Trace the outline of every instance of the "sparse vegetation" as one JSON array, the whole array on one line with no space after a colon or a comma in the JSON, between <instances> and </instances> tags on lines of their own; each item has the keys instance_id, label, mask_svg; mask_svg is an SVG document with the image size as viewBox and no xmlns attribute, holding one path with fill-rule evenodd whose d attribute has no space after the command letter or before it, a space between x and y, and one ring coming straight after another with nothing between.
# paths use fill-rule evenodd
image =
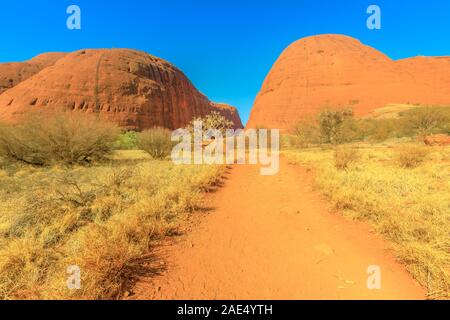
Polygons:
<instances>
[{"instance_id":1,"label":"sparse vegetation","mask_svg":"<svg viewBox=\"0 0 450 320\"><path fill-rule=\"evenodd\" d=\"M163 160L167 158L171 153L173 147L173 143L171 140L171 133L169 130L162 128L154 128L145 131L138 134L137 139L137 144L138 148L145 151L151 155L155 159Z\"/></svg>"},{"instance_id":2,"label":"sparse vegetation","mask_svg":"<svg viewBox=\"0 0 450 320\"><path fill-rule=\"evenodd\" d=\"M354 148L346 147L339 147L335 149L334 154L334 161L335 165L338 170L347 170L360 159L360 154L358 150Z\"/></svg>"},{"instance_id":3,"label":"sparse vegetation","mask_svg":"<svg viewBox=\"0 0 450 320\"><path fill-rule=\"evenodd\" d=\"M293 137L291 137L290 142L294 145L300 147L306 147L314 145L320 143L320 132L319 132L316 119L312 117L308 117L295 125L293 129Z\"/></svg>"},{"instance_id":4,"label":"sparse vegetation","mask_svg":"<svg viewBox=\"0 0 450 320\"><path fill-rule=\"evenodd\" d=\"M411 145L405 145L398 147L397 155L397 159L401 167L410 169L418 167L419 165L423 163L426 157L429 152L427 148L423 146Z\"/></svg>"},{"instance_id":5,"label":"sparse vegetation","mask_svg":"<svg viewBox=\"0 0 450 320\"><path fill-rule=\"evenodd\" d=\"M315 117L309 117L301 121L294 126L293 130L294 139L292 141L302 147L324 144L335 145L359 140L363 138L364 133L358 122L353 117L353 111L350 109L339 109L335 110L329 109L325 109Z\"/></svg>"},{"instance_id":6,"label":"sparse vegetation","mask_svg":"<svg viewBox=\"0 0 450 320\"><path fill-rule=\"evenodd\" d=\"M118 128L95 117L73 114L58 114L54 116L35 114L16 125L1 124L0 129L0 299L117 299L135 274L136 268L152 270L151 259L142 260L157 241L174 232L182 219L201 205L201 193L217 187L224 170L223 166L176 166L169 162L152 160L147 154L151 154L154 159L163 159L170 153L172 144L169 130L157 128L138 134L137 144L144 150L129 150L134 148L136 134L131 132L120 135ZM66 286L68 266L77 266L81 269L82 285L81 290L71 290ZM113 151L114 147L128 150Z\"/></svg>"},{"instance_id":7,"label":"sparse vegetation","mask_svg":"<svg viewBox=\"0 0 450 320\"><path fill-rule=\"evenodd\" d=\"M337 144L342 143L345 139L343 127L353 117L353 113L352 109L348 109L336 110L326 109L318 114L317 121L322 143Z\"/></svg>"},{"instance_id":8,"label":"sparse vegetation","mask_svg":"<svg viewBox=\"0 0 450 320\"><path fill-rule=\"evenodd\" d=\"M408 108L403 112L397 112L396 116L373 118L355 119L350 109L333 110L327 109L319 113L317 117L305 119L293 127L291 131L292 134L291 139L293 144L297 144L300 147L307 147L317 145L336 145L354 142L365 142L376 143L385 141L389 139L401 138L420 139L422 142L427 135L436 134L450 134L450 107L420 107Z\"/></svg>"},{"instance_id":9,"label":"sparse vegetation","mask_svg":"<svg viewBox=\"0 0 450 320\"><path fill-rule=\"evenodd\" d=\"M448 163L450 159L450 149L446 147L427 147L422 143L428 135L439 134L448 134L450 130L450 108L412 106L404 110L403 106L395 109L395 114L386 115L376 118L354 119L350 113L327 110L319 114L317 118L305 124L301 123L284 145L289 148L285 152L293 162L301 163L315 169L317 176L317 184L343 213L353 218L366 219L372 222L376 229L393 243L399 257L407 266L409 270L429 291L432 298L450 297L450 238L448 234L450 227L450 167ZM332 149L326 146L346 144ZM322 148L311 149L318 146Z\"/></svg>"},{"instance_id":10,"label":"sparse vegetation","mask_svg":"<svg viewBox=\"0 0 450 320\"><path fill-rule=\"evenodd\" d=\"M217 187L224 169L220 166L176 166L169 162L141 160L141 151L128 151L118 156L127 155L126 159L116 159L108 165L95 165L87 167L35 167L18 163L0 171L0 299L111 299L118 298L129 281L133 281L136 268L152 270L153 259L143 258L157 241L175 232L179 223L190 212L201 206L201 192ZM66 284L68 266L80 266L82 278L82 290L69 290ZM136 157L127 156L134 152L140 152Z\"/></svg>"},{"instance_id":11,"label":"sparse vegetation","mask_svg":"<svg viewBox=\"0 0 450 320\"><path fill-rule=\"evenodd\" d=\"M417 108L409 111L404 114L406 121L406 126L410 127L414 133L415 132L422 139L429 135L437 133L443 133L449 128L450 124L450 108L434 107L423 107L421 108Z\"/></svg>"},{"instance_id":12,"label":"sparse vegetation","mask_svg":"<svg viewBox=\"0 0 450 320\"><path fill-rule=\"evenodd\" d=\"M450 239L448 231L450 230L450 147L425 147L421 145L403 146L395 144L391 146L358 144L360 159L357 166L345 166L348 162L352 163L354 158L352 152L347 153L348 149L333 150L316 148L287 150L283 152L291 162L301 164L313 169L316 175L316 184L342 213L349 218L369 220L378 232L391 241L398 257L407 267L410 272L429 292L431 298L444 298L450 295ZM343 165L336 165L337 158L343 159ZM399 166L399 152L405 158ZM426 155L430 161L422 162ZM348 169L339 171L339 167Z\"/></svg>"}]
</instances>

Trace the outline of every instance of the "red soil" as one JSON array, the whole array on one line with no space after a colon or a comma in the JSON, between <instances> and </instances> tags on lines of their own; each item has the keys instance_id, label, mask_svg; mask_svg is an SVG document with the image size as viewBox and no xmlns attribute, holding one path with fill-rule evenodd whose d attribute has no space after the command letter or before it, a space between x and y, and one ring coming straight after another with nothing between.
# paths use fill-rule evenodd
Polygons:
<instances>
[{"instance_id":1,"label":"red soil","mask_svg":"<svg viewBox=\"0 0 450 320\"><path fill-rule=\"evenodd\" d=\"M243 165L234 167L224 188L208 198L213 209L190 233L162 249L165 261L160 264L168 267L161 275L141 279L135 287L131 299L423 299L426 293L395 260L386 243L365 224L349 221L337 214L331 213L328 205L312 187L311 174L300 168L291 166L282 160L280 174L273 176L260 176L258 166ZM373 291L367 289L367 268L371 265L380 266L382 274L382 289Z\"/></svg>"}]
</instances>

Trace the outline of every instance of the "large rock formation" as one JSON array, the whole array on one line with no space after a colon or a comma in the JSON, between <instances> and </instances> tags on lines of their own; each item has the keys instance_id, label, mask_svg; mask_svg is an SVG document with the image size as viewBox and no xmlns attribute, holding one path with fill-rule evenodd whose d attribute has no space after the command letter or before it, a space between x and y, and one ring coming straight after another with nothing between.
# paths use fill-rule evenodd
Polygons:
<instances>
[{"instance_id":1,"label":"large rock formation","mask_svg":"<svg viewBox=\"0 0 450 320\"><path fill-rule=\"evenodd\" d=\"M238 113L236 108L227 104L221 103L211 103L211 108L215 111L221 114L221 115L234 123L234 129L238 129L243 128L243 125L240 118L239 113Z\"/></svg>"},{"instance_id":2,"label":"large rock formation","mask_svg":"<svg viewBox=\"0 0 450 320\"><path fill-rule=\"evenodd\" d=\"M45 53L47 54L42 54L28 61L24 62L19 62L0 64L0 94L32 76L45 68L54 64L54 63L65 55L64 53Z\"/></svg>"},{"instance_id":3,"label":"large rock formation","mask_svg":"<svg viewBox=\"0 0 450 320\"><path fill-rule=\"evenodd\" d=\"M365 116L374 110L390 104L419 104L450 105L450 57L421 57L395 61L378 51L350 37L339 35L322 35L302 39L290 45L276 62L266 79L256 100L249 120L248 127L260 126L273 128L288 129L303 117L315 114L327 107L333 108L352 107L357 116Z\"/></svg>"},{"instance_id":4,"label":"large rock formation","mask_svg":"<svg viewBox=\"0 0 450 320\"><path fill-rule=\"evenodd\" d=\"M125 49L114 49L110 50L81 50L62 57L57 62L0 94L0 120L15 121L32 110L45 110L51 112L55 110L70 110L74 112L97 113L102 117L115 122L126 129L141 130L157 126L173 129L183 127L195 117L205 116L218 108L198 91L181 71L168 62L143 52ZM236 127L241 126L236 109L231 110L230 119L236 121Z\"/></svg>"}]
</instances>

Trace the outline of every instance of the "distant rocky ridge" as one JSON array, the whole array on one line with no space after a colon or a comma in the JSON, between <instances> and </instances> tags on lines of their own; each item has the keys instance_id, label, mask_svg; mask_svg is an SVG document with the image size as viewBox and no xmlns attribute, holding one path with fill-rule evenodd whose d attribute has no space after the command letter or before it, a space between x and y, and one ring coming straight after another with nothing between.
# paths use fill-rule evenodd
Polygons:
<instances>
[{"instance_id":1,"label":"distant rocky ridge","mask_svg":"<svg viewBox=\"0 0 450 320\"><path fill-rule=\"evenodd\" d=\"M47 67L53 65L56 61L65 56L65 53L46 53L38 56L28 61L24 62L17 62L0 64L0 94L32 76Z\"/></svg>"},{"instance_id":2,"label":"distant rocky ridge","mask_svg":"<svg viewBox=\"0 0 450 320\"><path fill-rule=\"evenodd\" d=\"M236 108L227 104L221 103L212 103L211 106L212 109L221 114L221 115L229 120L234 123L234 129L238 129L243 128L243 124L242 123L239 115Z\"/></svg>"},{"instance_id":3,"label":"distant rocky ridge","mask_svg":"<svg viewBox=\"0 0 450 320\"><path fill-rule=\"evenodd\" d=\"M450 105L450 57L419 57L395 61L378 51L351 37L339 35L321 35L302 39L290 45L281 55L266 78L254 104L247 127L265 127L289 130L293 125L306 116L317 114L321 109L350 107L354 109L356 116L366 116L374 110L392 104Z\"/></svg>"},{"instance_id":4,"label":"distant rocky ridge","mask_svg":"<svg viewBox=\"0 0 450 320\"><path fill-rule=\"evenodd\" d=\"M213 103L196 89L185 75L173 65L161 59L140 51L125 49L96 50L86 49L67 54L51 54L38 56L28 62L0 65L0 120L16 121L31 111L38 110L53 112L60 110L70 110L74 112L97 113L103 118L110 120L127 129L142 130L157 126L175 129L186 126L194 117L202 117L214 111L218 111L232 121L240 129L242 125L236 108Z\"/></svg>"}]
</instances>

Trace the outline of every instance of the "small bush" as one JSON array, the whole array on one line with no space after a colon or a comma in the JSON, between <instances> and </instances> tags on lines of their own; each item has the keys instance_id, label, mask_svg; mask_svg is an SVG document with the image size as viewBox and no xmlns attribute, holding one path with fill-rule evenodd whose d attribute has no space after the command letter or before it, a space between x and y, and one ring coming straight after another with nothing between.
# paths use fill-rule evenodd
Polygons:
<instances>
[{"instance_id":1,"label":"small bush","mask_svg":"<svg viewBox=\"0 0 450 320\"><path fill-rule=\"evenodd\" d=\"M137 140L137 144L140 149L150 154L154 159L158 159L163 160L167 158L171 153L173 147L173 143L171 140L171 133L169 130L162 128L152 128L154 129L147 130L143 132L138 134Z\"/></svg>"},{"instance_id":2,"label":"small bush","mask_svg":"<svg viewBox=\"0 0 450 320\"><path fill-rule=\"evenodd\" d=\"M425 159L429 152L428 152L427 148L420 146L410 145L406 145L408 146L403 146L398 149L397 159L401 167L410 169L418 167L419 165L423 163Z\"/></svg>"},{"instance_id":3,"label":"small bush","mask_svg":"<svg viewBox=\"0 0 450 320\"><path fill-rule=\"evenodd\" d=\"M336 136L336 143L340 144L341 143L348 143L352 142L361 141L365 138L366 134L364 126L362 121L357 120L351 117L347 117L342 123L338 129Z\"/></svg>"},{"instance_id":4,"label":"small bush","mask_svg":"<svg viewBox=\"0 0 450 320\"><path fill-rule=\"evenodd\" d=\"M342 147L343 148L336 148L334 154L334 159L335 167L339 170L347 170L360 159L360 154L358 150L356 149L345 147L346 148Z\"/></svg>"},{"instance_id":5,"label":"small bush","mask_svg":"<svg viewBox=\"0 0 450 320\"><path fill-rule=\"evenodd\" d=\"M405 124L406 127L416 133L419 137L423 138L429 135L439 133L443 133L449 128L450 120L450 108L440 107L421 107L409 111L404 114Z\"/></svg>"},{"instance_id":6,"label":"small bush","mask_svg":"<svg viewBox=\"0 0 450 320\"><path fill-rule=\"evenodd\" d=\"M203 131L204 130L218 130L222 132L223 135L227 129L232 129L234 125L234 123L223 116L218 112L214 111L212 113L202 118L199 118L193 119L187 127L189 131L193 132L195 122L202 122Z\"/></svg>"},{"instance_id":7,"label":"small bush","mask_svg":"<svg viewBox=\"0 0 450 320\"><path fill-rule=\"evenodd\" d=\"M116 150L133 150L137 149L137 132L133 131L128 131L128 132L120 134L114 146Z\"/></svg>"},{"instance_id":8,"label":"small bush","mask_svg":"<svg viewBox=\"0 0 450 320\"><path fill-rule=\"evenodd\" d=\"M381 142L386 140L389 139L396 130L395 125L390 119L379 119L381 120L376 120L372 121L372 125L370 139L373 142Z\"/></svg>"},{"instance_id":9,"label":"small bush","mask_svg":"<svg viewBox=\"0 0 450 320\"><path fill-rule=\"evenodd\" d=\"M315 144L320 144L320 132L318 127L317 120L313 118L306 118L299 122L294 126L292 131L295 138L292 141L296 146L301 147L308 147Z\"/></svg>"},{"instance_id":10,"label":"small bush","mask_svg":"<svg viewBox=\"0 0 450 320\"><path fill-rule=\"evenodd\" d=\"M63 113L54 115L34 114L25 118L17 125L0 124L0 157L39 166L58 163L65 164L84 164L100 160L112 151L114 142L117 138L118 130L113 124L101 120L94 116L69 113Z\"/></svg>"},{"instance_id":11,"label":"small bush","mask_svg":"<svg viewBox=\"0 0 450 320\"><path fill-rule=\"evenodd\" d=\"M318 118L318 123L321 136L323 143L337 144L342 143L342 136L341 130L346 121L348 121L353 118L353 110L349 109L335 110L327 109L319 113Z\"/></svg>"}]
</instances>

